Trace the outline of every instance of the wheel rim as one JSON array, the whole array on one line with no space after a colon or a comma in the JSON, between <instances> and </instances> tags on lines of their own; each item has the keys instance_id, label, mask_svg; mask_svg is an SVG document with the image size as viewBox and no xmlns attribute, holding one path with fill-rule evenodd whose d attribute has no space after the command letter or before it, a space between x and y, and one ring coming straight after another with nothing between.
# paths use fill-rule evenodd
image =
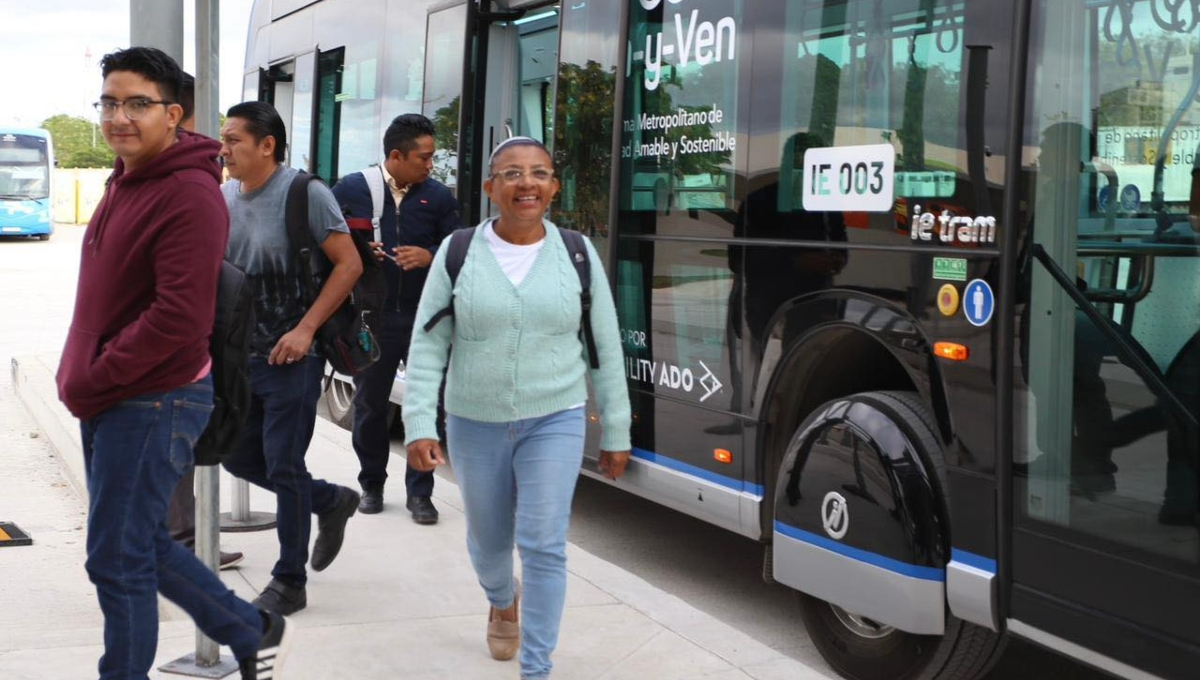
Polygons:
<instances>
[{"instance_id":1,"label":"wheel rim","mask_svg":"<svg viewBox=\"0 0 1200 680\"><path fill-rule=\"evenodd\" d=\"M884 638L895 632L895 628L875 621L869 618L846 610L830 603L830 608L838 621L847 629L855 635L863 638L875 640Z\"/></svg>"},{"instance_id":2,"label":"wheel rim","mask_svg":"<svg viewBox=\"0 0 1200 680\"><path fill-rule=\"evenodd\" d=\"M345 414L352 408L354 389L352 385L341 380L335 378L330 385L330 393L331 401L338 415Z\"/></svg>"}]
</instances>

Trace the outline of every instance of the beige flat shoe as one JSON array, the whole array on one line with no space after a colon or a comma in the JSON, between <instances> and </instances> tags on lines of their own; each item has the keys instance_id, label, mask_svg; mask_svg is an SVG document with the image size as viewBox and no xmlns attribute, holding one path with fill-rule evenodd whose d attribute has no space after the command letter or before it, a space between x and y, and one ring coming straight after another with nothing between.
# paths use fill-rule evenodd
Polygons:
<instances>
[{"instance_id":1,"label":"beige flat shoe","mask_svg":"<svg viewBox=\"0 0 1200 680\"><path fill-rule=\"evenodd\" d=\"M490 607L487 631L487 642L490 653L493 659L504 661L514 658L519 650L520 642L519 601L521 589L519 579L516 583L513 606L517 608L518 614L518 621L505 621L500 619L499 612L495 607Z\"/></svg>"}]
</instances>

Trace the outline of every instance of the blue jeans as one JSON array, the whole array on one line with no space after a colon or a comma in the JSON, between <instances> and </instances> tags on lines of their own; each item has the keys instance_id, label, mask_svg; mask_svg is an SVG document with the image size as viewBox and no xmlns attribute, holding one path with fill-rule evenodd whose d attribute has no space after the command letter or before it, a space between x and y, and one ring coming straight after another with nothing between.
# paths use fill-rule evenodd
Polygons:
<instances>
[{"instance_id":1,"label":"blue jeans","mask_svg":"<svg viewBox=\"0 0 1200 680\"><path fill-rule=\"evenodd\" d=\"M549 657L556 646L566 593L566 540L571 502L582 462L585 431L584 410L578 407L541 417L505 423L485 423L447 414L447 436L452 465L461 490L467 520L468 552L480 583L491 605L502 610L512 605L514 597L513 541L520 552L523 577L520 618L522 639L519 659L522 678L529 680L548 678L552 665Z\"/></svg>"},{"instance_id":2,"label":"blue jeans","mask_svg":"<svg viewBox=\"0 0 1200 680\"><path fill-rule=\"evenodd\" d=\"M232 453L223 464L231 474L274 493L277 501L276 515L280 554L272 572L273 577L293 587L305 586L312 513L323 514L335 508L338 494L337 486L312 477L306 467L305 456L313 434L324 371L324 359L309 356L293 364L269 365L265 358L251 357L250 362L252 400L250 412L241 436Z\"/></svg>"},{"instance_id":3,"label":"blue jeans","mask_svg":"<svg viewBox=\"0 0 1200 680\"><path fill-rule=\"evenodd\" d=\"M192 552L171 540L166 525L168 501L181 476L193 466L193 446L207 423L213 402L211 377L168 392L146 394L125 401L91 419L80 422L89 500L86 571L95 585L104 619L105 652L99 663L100 680L142 680L148 677L158 644L158 592L184 609L207 636L230 647L238 660L254 654L262 634L262 620L256 608L235 596Z\"/></svg>"},{"instance_id":4,"label":"blue jeans","mask_svg":"<svg viewBox=\"0 0 1200 680\"><path fill-rule=\"evenodd\" d=\"M388 477L386 469L391 455L387 418L391 405L389 400L399 363L407 357L416 312L384 311L381 324L376 328L376 340L380 348L380 359L355 377L354 416L352 443L360 462L359 482L364 490L382 489ZM433 472L421 472L407 465L405 477L408 498L432 496L435 478Z\"/></svg>"}]
</instances>

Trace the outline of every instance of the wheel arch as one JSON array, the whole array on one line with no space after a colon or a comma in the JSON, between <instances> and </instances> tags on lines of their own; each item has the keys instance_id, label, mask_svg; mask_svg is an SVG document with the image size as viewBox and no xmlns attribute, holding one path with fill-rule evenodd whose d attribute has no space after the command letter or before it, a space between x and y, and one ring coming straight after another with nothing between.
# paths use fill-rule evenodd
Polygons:
<instances>
[{"instance_id":1,"label":"wheel arch","mask_svg":"<svg viewBox=\"0 0 1200 680\"><path fill-rule=\"evenodd\" d=\"M787 446L800 423L820 405L837 398L870 391L917 392L933 416L941 446L948 449L953 440L953 430L942 377L931 348L933 344L923 334L915 319L880 298L855 292L840 292L798 300L775 316L764 356L777 355L777 361L762 361L756 384L765 386L754 399L759 419L756 458L762 466L761 474L767 494L762 507L761 524L764 536L769 538L775 511L769 495L775 486ZM784 347L783 337L793 336L795 340ZM797 332L780 330L784 328L802 328Z\"/></svg>"}]
</instances>

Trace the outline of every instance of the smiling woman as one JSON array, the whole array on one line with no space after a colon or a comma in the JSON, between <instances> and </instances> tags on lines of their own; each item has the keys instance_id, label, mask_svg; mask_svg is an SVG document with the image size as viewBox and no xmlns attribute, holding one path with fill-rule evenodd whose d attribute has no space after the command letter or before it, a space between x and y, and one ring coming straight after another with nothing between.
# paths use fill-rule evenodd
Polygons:
<instances>
[{"instance_id":1,"label":"smiling woman","mask_svg":"<svg viewBox=\"0 0 1200 680\"><path fill-rule=\"evenodd\" d=\"M630 414L615 307L595 248L577 233L562 232L544 217L559 189L550 154L542 143L530 137L513 137L498 145L490 158L484 187L500 214L466 235L475 245L464 256L452 281L446 264L453 246L438 249L417 313L418 327L411 340L403 414L410 466L426 472L445 461L436 431L437 392L447 365L445 398L447 444L455 453L455 472L466 507L471 561L491 607L487 623L487 643L493 659L511 659L520 651L521 676L528 679L549 678L566 592L565 554L567 521L584 450L586 377L590 375L601 414L600 469L609 479L621 478L630 456ZM589 258L589 298L584 292L566 242L568 237L586 246L576 256ZM591 325L598 361L589 365L579 329ZM525 591L514 577L513 545L520 548ZM448 324L431 321L453 302ZM518 598L527 600L519 622Z\"/></svg>"}]
</instances>

